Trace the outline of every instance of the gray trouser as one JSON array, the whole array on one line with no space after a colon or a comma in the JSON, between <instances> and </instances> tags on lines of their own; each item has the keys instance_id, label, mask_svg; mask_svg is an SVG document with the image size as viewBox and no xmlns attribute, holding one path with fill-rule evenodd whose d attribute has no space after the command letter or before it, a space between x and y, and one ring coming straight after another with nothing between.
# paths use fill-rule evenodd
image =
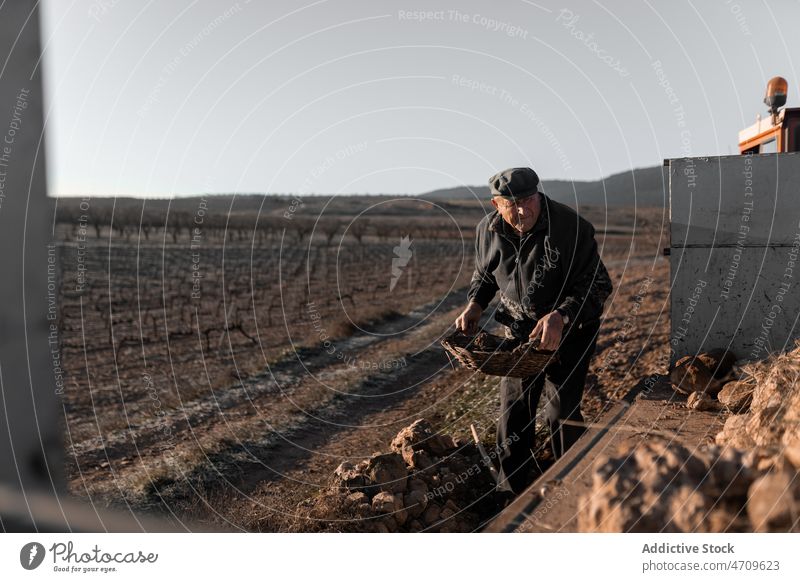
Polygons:
<instances>
[{"instance_id":1,"label":"gray trouser","mask_svg":"<svg viewBox=\"0 0 800 582\"><path fill-rule=\"evenodd\" d=\"M501 380L500 391L501 406L496 438L500 464L498 489L519 494L529 485L529 472L535 462L533 454L536 410L543 390L546 398L546 415L550 433L550 442L555 458L561 457L584 432L585 427L562 423L563 419L583 423L580 407L585 381L592 355L595 351L599 322L592 322L581 329L573 328L566 334L558 351L560 361L551 363L542 373L524 378L505 377Z\"/></svg>"}]
</instances>

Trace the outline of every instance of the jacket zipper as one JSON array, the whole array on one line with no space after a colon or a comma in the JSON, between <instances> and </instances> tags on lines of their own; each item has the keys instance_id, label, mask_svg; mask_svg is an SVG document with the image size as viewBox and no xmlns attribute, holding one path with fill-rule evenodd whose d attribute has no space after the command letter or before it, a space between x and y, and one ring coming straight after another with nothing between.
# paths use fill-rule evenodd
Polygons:
<instances>
[{"instance_id":1,"label":"jacket zipper","mask_svg":"<svg viewBox=\"0 0 800 582\"><path fill-rule=\"evenodd\" d=\"M514 273L515 284L517 292L517 297L525 315L528 315L525 312L524 298L522 292L520 275L519 270L520 272L521 251L530 234L525 232L524 236L519 236L519 243L515 250L516 254Z\"/></svg>"},{"instance_id":2,"label":"jacket zipper","mask_svg":"<svg viewBox=\"0 0 800 582\"><path fill-rule=\"evenodd\" d=\"M533 233L533 228L531 231L524 233L524 236L518 236L519 245L515 247L516 256L515 261L514 276L518 299L523 310L523 314L526 316L528 315L525 311L523 300L520 277L519 272L521 256L521 251L526 241ZM502 231L498 231L499 235L514 244L514 240L507 236Z\"/></svg>"},{"instance_id":3,"label":"jacket zipper","mask_svg":"<svg viewBox=\"0 0 800 582\"><path fill-rule=\"evenodd\" d=\"M527 313L524 312L525 307L524 307L519 269L521 257L521 251L526 241L533 234L532 231L524 233L524 235L517 237L518 245L514 245L515 241L516 240L506 235L502 232L498 231L499 235L509 241L515 247L515 251L516 259L515 257L514 277L517 294L520 304L523 309L523 313L527 316Z\"/></svg>"}]
</instances>

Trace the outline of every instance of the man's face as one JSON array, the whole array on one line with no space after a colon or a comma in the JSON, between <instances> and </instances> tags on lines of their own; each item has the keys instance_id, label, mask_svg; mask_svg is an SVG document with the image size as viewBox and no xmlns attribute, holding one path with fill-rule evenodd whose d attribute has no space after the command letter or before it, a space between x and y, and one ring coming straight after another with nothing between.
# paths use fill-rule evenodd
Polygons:
<instances>
[{"instance_id":1,"label":"man's face","mask_svg":"<svg viewBox=\"0 0 800 582\"><path fill-rule=\"evenodd\" d=\"M530 230L535 224L538 218L540 209L539 202L539 195L538 193L516 201L516 203L501 197L492 197L492 204L498 211L506 222L513 227L518 234L524 233Z\"/></svg>"}]
</instances>

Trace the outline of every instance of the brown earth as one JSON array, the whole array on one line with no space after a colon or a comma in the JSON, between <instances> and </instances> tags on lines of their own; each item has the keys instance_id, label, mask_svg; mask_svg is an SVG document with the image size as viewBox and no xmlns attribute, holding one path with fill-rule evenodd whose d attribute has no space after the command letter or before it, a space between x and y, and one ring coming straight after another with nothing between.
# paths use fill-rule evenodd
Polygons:
<instances>
[{"instance_id":1,"label":"brown earth","mask_svg":"<svg viewBox=\"0 0 800 582\"><path fill-rule=\"evenodd\" d=\"M71 460L67 468L73 494L103 505L157 512L175 521L189 518L222 527L252 531L308 531L353 529L353 522L309 517L308 504L329 486L334 470L344 461L359 462L377 452L386 452L396 432L420 418L429 421L435 430L469 443L469 424L476 424L487 447L492 444L498 405L497 379L452 366L437 341L448 333L465 300L462 273L456 272L450 279L463 283L452 288L425 285L426 274L448 261L445 253L414 275L415 287L392 306L392 312L371 318L369 332L330 333L331 345L324 345L308 325L294 350L284 337L292 332L291 322L268 354L237 330L223 330L216 342L232 344L227 353L207 361L204 357L205 338L195 329L175 364L169 344L160 354L154 344L145 379L141 365L131 363L120 378L116 358L87 358L106 343L104 335L86 334L64 361L75 372L65 405ZM666 373L668 334L668 263L660 254L667 241L661 237L660 214L651 212L646 230L598 236L603 257L615 284L586 386L583 409L588 422L595 420L634 383L652 373ZM547 461L542 439L535 446L542 460Z\"/></svg>"}]
</instances>

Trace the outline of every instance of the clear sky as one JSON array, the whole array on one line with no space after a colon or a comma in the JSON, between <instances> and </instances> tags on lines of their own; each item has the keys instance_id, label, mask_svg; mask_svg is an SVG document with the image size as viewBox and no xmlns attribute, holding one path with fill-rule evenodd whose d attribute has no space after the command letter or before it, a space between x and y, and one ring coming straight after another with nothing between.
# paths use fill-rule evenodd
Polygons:
<instances>
[{"instance_id":1,"label":"clear sky","mask_svg":"<svg viewBox=\"0 0 800 582\"><path fill-rule=\"evenodd\" d=\"M800 106L800 34L800 1L680 0L527 1L243 0L46 0L43 5L50 194L139 195L163 196L221 192L316 193L417 193L465 184L484 184L498 169L530 165L545 179L594 179L631 168L660 164L664 157L736 154L737 132L766 110L761 102L767 79L779 74L789 79L789 105Z\"/></svg>"}]
</instances>

